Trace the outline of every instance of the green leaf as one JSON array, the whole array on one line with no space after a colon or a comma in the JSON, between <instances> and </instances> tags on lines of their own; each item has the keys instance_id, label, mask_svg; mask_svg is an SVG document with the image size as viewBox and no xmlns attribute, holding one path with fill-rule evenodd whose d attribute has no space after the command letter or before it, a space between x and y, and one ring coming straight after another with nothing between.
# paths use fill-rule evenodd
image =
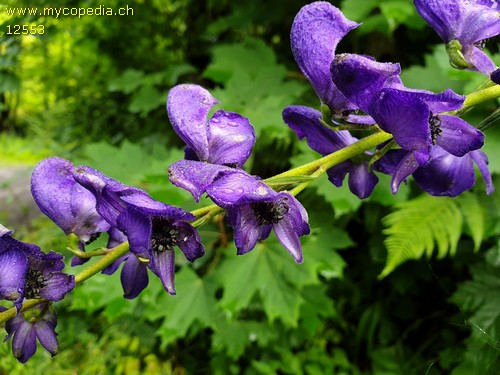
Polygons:
<instances>
[{"instance_id":1,"label":"green leaf","mask_svg":"<svg viewBox=\"0 0 500 375\"><path fill-rule=\"evenodd\" d=\"M474 243L474 251L478 251L484 237L486 229L486 221L487 219L485 211L481 205L476 195L470 192L466 192L457 197L457 202L462 213L466 224Z\"/></svg>"},{"instance_id":2,"label":"green leaf","mask_svg":"<svg viewBox=\"0 0 500 375\"><path fill-rule=\"evenodd\" d=\"M253 297L260 296L264 310L270 322L278 318L289 326L296 326L299 318L299 309L304 300L300 294L300 290L303 285L311 282L312 277L301 265L297 264L276 239L272 236L268 241L258 244L251 252L241 256L228 257L217 273L217 277L221 282L224 292L220 302L223 308L236 312L248 307Z\"/></svg>"},{"instance_id":3,"label":"green leaf","mask_svg":"<svg viewBox=\"0 0 500 375\"><path fill-rule=\"evenodd\" d=\"M128 108L131 113L140 113L144 117L150 112L155 109L165 105L166 98L164 93L161 92L154 87L150 85L143 85L133 97L132 101L130 103Z\"/></svg>"},{"instance_id":4,"label":"green leaf","mask_svg":"<svg viewBox=\"0 0 500 375\"><path fill-rule=\"evenodd\" d=\"M212 327L214 323L214 319L216 311L215 306L214 290L210 281L206 278L202 279L189 267L184 267L176 274L175 283L177 294L176 296L164 295L162 299L158 301L159 308L165 312L166 317L156 333L162 338L162 344L167 345L173 342L178 338L185 336L189 328L196 323L200 323L202 327Z\"/></svg>"},{"instance_id":5,"label":"green leaf","mask_svg":"<svg viewBox=\"0 0 500 375\"><path fill-rule=\"evenodd\" d=\"M132 69L127 69L122 75L118 77L111 80L108 85L108 91L120 91L128 94L132 92L142 85L142 83L144 76L144 72Z\"/></svg>"},{"instance_id":6,"label":"green leaf","mask_svg":"<svg viewBox=\"0 0 500 375\"><path fill-rule=\"evenodd\" d=\"M430 258L437 244L438 257L443 258L447 253L454 254L461 234L462 224L462 215L455 200L447 197L436 197L424 195L415 199L395 205L397 210L383 218L383 224L388 228L383 231L388 236L384 242L388 252L387 262L379 277L384 278L398 266L407 260L418 259L425 255Z\"/></svg>"}]
</instances>

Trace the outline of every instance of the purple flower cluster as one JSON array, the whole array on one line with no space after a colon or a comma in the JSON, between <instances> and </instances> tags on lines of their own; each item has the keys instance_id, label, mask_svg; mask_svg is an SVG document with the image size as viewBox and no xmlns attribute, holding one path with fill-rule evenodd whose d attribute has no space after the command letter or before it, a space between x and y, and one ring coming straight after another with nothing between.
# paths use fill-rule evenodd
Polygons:
<instances>
[{"instance_id":1,"label":"purple flower cluster","mask_svg":"<svg viewBox=\"0 0 500 375\"><path fill-rule=\"evenodd\" d=\"M349 54L334 55L336 46L347 32L358 25L348 20L337 8L326 2L319 1L305 6L297 14L292 27L291 40L294 56L301 70L310 81L324 106L328 106L332 118L326 118L318 111L304 106L289 106L283 112L284 121L301 139L306 138L309 146L324 156L358 141L346 130L335 131L322 124L327 121L333 129L338 124L365 124L367 129L373 129L375 122L379 128L392 135L397 147L387 152L371 166L365 158L343 162L327 171L330 181L337 186L341 185L344 178L349 173L349 189L361 199L370 195L378 181L375 171L392 175L392 191L397 192L399 185L411 175L422 189L433 195L455 196L472 187L475 182L474 161L479 168L487 187L487 193L491 193L493 188L485 154L479 150L484 145L484 134L463 120L448 113L462 108L465 98L449 90L437 94L426 90L417 90L405 87L399 77L401 70L399 64L378 62L368 56ZM452 2L415 1L420 13L439 15L449 7L456 8L456 13L440 29L459 38L463 35L458 26L474 17L479 17L475 22L482 24L494 16L498 19L498 11L495 7L482 5L464 6L463 2ZM499 33L499 21L471 39L463 39L464 44L474 48L475 38L487 38ZM474 67L484 72L484 65L477 63ZM480 55L477 51L463 56ZM442 19L435 15L434 21Z\"/></svg>"},{"instance_id":2,"label":"purple flower cluster","mask_svg":"<svg viewBox=\"0 0 500 375\"><path fill-rule=\"evenodd\" d=\"M259 240L265 240L273 229L278 239L298 263L303 261L302 252L299 237L309 233L308 216L301 204L290 194L286 192L277 193L261 181L258 177L250 175L241 168L249 157L255 140L254 130L247 119L237 114L219 110L207 121L208 112L217 101L201 86L185 84L174 87L169 93L167 107L169 117L177 133L187 145L186 150L186 159L173 164L169 169L169 178L172 183L189 191L197 202L205 192L218 205L227 211L229 223L234 229L234 239L238 254L244 254L252 250Z\"/></svg>"}]
</instances>

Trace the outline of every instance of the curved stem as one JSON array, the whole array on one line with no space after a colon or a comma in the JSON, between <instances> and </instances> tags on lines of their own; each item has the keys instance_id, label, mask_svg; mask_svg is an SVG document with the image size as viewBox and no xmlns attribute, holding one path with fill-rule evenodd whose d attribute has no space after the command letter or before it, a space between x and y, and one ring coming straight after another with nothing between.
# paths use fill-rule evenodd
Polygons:
<instances>
[{"instance_id":1,"label":"curved stem","mask_svg":"<svg viewBox=\"0 0 500 375\"><path fill-rule=\"evenodd\" d=\"M459 115L464 113L473 107L484 102L495 99L500 97L500 85L496 85L474 92L466 96L466 98L463 107L460 109L451 113L455 115Z\"/></svg>"}]
</instances>

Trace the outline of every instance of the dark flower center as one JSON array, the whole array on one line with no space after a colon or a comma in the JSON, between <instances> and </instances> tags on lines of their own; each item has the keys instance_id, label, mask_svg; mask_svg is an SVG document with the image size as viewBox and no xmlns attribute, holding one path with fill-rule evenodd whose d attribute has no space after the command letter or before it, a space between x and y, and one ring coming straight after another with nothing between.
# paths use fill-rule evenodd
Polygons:
<instances>
[{"instance_id":1,"label":"dark flower center","mask_svg":"<svg viewBox=\"0 0 500 375\"><path fill-rule=\"evenodd\" d=\"M279 222L285 215L289 211L289 206L286 204L287 198L283 198L275 202L257 202L250 205L254 213L259 224L260 225L274 224Z\"/></svg>"},{"instance_id":2,"label":"dark flower center","mask_svg":"<svg viewBox=\"0 0 500 375\"><path fill-rule=\"evenodd\" d=\"M442 132L441 125L441 120L438 116L431 113L429 117L429 125L431 136L432 142L435 146L437 140L437 136L438 138Z\"/></svg>"},{"instance_id":3,"label":"dark flower center","mask_svg":"<svg viewBox=\"0 0 500 375\"><path fill-rule=\"evenodd\" d=\"M31 299L39 297L40 290L47 285L47 281L45 277L42 272L38 270L30 269L28 272L26 279L25 292L25 299Z\"/></svg>"},{"instance_id":4,"label":"dark flower center","mask_svg":"<svg viewBox=\"0 0 500 375\"><path fill-rule=\"evenodd\" d=\"M473 45L481 50L484 50L486 42L486 39L484 39L473 43Z\"/></svg>"},{"instance_id":5,"label":"dark flower center","mask_svg":"<svg viewBox=\"0 0 500 375\"><path fill-rule=\"evenodd\" d=\"M151 239L152 245L152 249L156 254L172 250L177 243L178 239L179 231L176 226L171 223L168 219L161 217L152 217L152 234Z\"/></svg>"}]
</instances>

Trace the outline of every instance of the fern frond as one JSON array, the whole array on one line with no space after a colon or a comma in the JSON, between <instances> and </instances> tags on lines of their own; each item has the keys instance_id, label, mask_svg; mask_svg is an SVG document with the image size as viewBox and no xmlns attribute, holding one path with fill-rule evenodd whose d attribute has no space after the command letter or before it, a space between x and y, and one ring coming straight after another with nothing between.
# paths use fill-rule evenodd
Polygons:
<instances>
[{"instance_id":1,"label":"fern frond","mask_svg":"<svg viewBox=\"0 0 500 375\"><path fill-rule=\"evenodd\" d=\"M384 278L398 266L406 261L420 258L425 255L429 258L437 246L437 258L441 258L449 254L454 254L462 231L462 215L457 203L453 198L423 195L415 199L398 204L395 211L383 218L383 224L388 228L383 231L388 236L384 242L388 252L386 264L378 278Z\"/></svg>"},{"instance_id":2,"label":"fern frond","mask_svg":"<svg viewBox=\"0 0 500 375\"><path fill-rule=\"evenodd\" d=\"M486 228L486 219L487 221L486 213L479 201L476 195L471 192L467 192L457 197L457 202L461 211L471 236L474 243L474 251L478 251L484 237Z\"/></svg>"}]
</instances>

